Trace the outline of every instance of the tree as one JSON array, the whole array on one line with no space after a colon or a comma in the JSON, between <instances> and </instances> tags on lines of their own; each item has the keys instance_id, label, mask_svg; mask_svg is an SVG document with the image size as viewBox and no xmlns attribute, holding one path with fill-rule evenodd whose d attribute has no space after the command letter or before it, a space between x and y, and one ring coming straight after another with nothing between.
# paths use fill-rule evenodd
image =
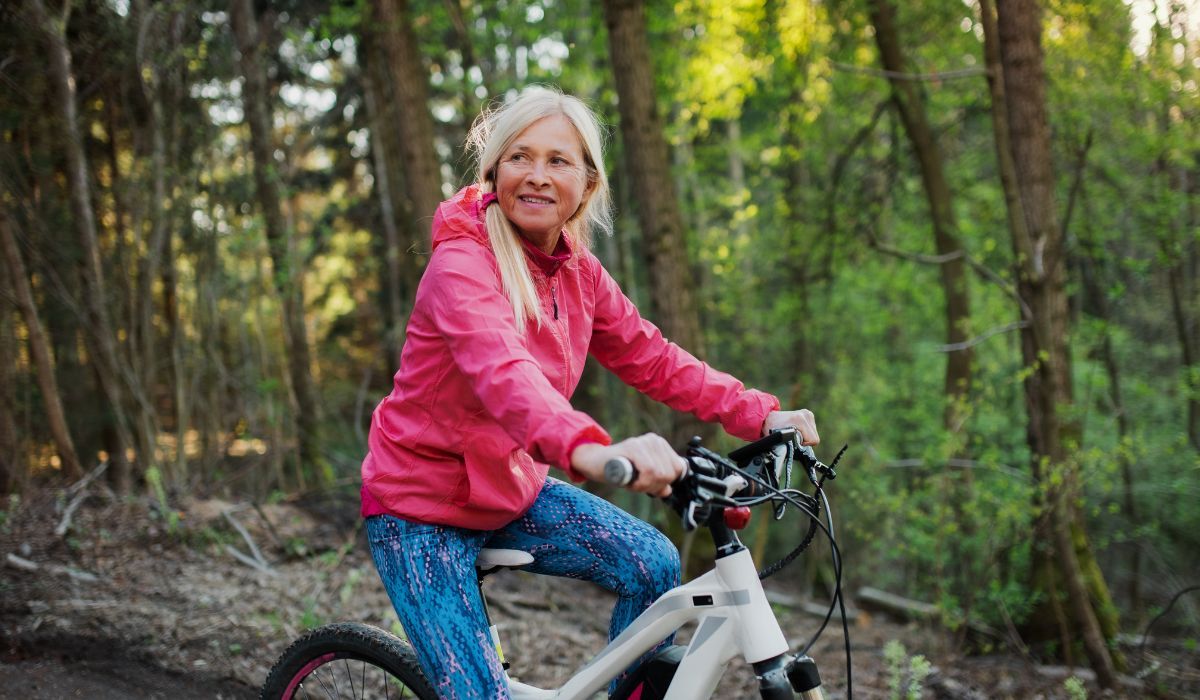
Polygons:
<instances>
[{"instance_id":1,"label":"tree","mask_svg":"<svg viewBox=\"0 0 1200 700\"><path fill-rule=\"evenodd\" d=\"M131 486L131 474L123 452L135 444L124 404L125 384L115 331L108 308L108 298L90 189L88 162L81 136L75 99L75 83L65 31L70 5L66 5L64 16L51 18L41 0L28 0L27 7L35 26L43 33L48 55L55 105L66 137L63 145L67 162L67 173L73 222L83 255L82 273L85 289L85 303L88 316L87 334L95 362L96 372L108 403L115 416L118 444L114 457L117 487L126 492ZM143 465L152 458L152 436L143 435L140 441Z\"/></svg>"},{"instance_id":2,"label":"tree","mask_svg":"<svg viewBox=\"0 0 1200 700\"><path fill-rule=\"evenodd\" d=\"M1022 354L1026 368L1024 384L1028 439L1034 477L1039 486L1038 538L1050 543L1051 551L1038 551L1036 576L1047 591L1051 606L1057 606L1056 586L1063 583L1071 614L1055 609L1061 627L1080 633L1088 657L1103 687L1115 686L1115 666L1100 623L1100 614L1111 614L1111 604L1099 570L1090 571L1091 581L1086 580L1082 558L1092 557L1074 502L1078 492L1077 464L1070 453L1079 446L1080 428L1069 412L1073 399L1070 359L1065 237L1057 222L1041 40L1041 12L1034 0L1000 0L993 18L990 0L981 3L996 145L1016 265L1018 291L1028 325L1021 331Z\"/></svg>"},{"instance_id":3,"label":"tree","mask_svg":"<svg viewBox=\"0 0 1200 700\"><path fill-rule=\"evenodd\" d=\"M640 0L605 0L604 7L612 67L619 99L620 126L632 190L636 193L638 218L642 235L642 251L649 274L651 303L655 320L669 339L699 356L704 356L703 341L687 253L686 236L670 166L671 162L657 105L653 66L648 45L644 3ZM680 444L690 434L696 432L698 424L687 419L678 419L673 430L673 442Z\"/></svg>"},{"instance_id":4,"label":"tree","mask_svg":"<svg viewBox=\"0 0 1200 700\"><path fill-rule=\"evenodd\" d=\"M40 319L23 259L15 238L5 207L0 206L0 252L3 256L20 311L28 331L30 355L33 359L39 387L45 408L46 418L62 464L63 473L70 479L78 479L84 475L67 423L49 344Z\"/></svg>"},{"instance_id":5,"label":"tree","mask_svg":"<svg viewBox=\"0 0 1200 700\"><path fill-rule=\"evenodd\" d=\"M266 72L259 40L258 20L254 13L252 0L231 0L230 15L240 57L239 61L244 81L243 93L245 121L249 125L257 198L264 217L268 247L274 270L274 287L280 298L288 353L287 362L296 404L294 418L299 446L298 456L301 465L316 467L319 476L326 477L326 463L322 451L320 406L311 368L312 362L305 321L302 270L297 269L294 236L284 215L278 170L273 155L272 123Z\"/></svg>"},{"instance_id":6,"label":"tree","mask_svg":"<svg viewBox=\"0 0 1200 700\"><path fill-rule=\"evenodd\" d=\"M442 199L440 168L435 149L433 125L429 107L428 75L422 63L406 0L379 0L374 6L379 29L380 40L388 57L393 95L399 110L399 118L394 126L398 131L412 218L420 222L429 222ZM419 226L407 227L419 232L419 238L409 242L419 251L428 250L430 225L423 223ZM411 249L404 252L411 262L415 251Z\"/></svg>"},{"instance_id":7,"label":"tree","mask_svg":"<svg viewBox=\"0 0 1200 700\"><path fill-rule=\"evenodd\" d=\"M892 98L919 165L929 210L944 299L946 346L953 348L948 352L944 385L947 406L944 416L945 427L953 433L961 429L964 418L962 411L970 390L973 351L967 342L970 320L970 306L966 275L965 252L959 239L953 199L940 149L926 113L924 101L916 81L910 78L895 20L895 9L890 0L871 0L870 10L881 61L891 86Z\"/></svg>"}]
</instances>

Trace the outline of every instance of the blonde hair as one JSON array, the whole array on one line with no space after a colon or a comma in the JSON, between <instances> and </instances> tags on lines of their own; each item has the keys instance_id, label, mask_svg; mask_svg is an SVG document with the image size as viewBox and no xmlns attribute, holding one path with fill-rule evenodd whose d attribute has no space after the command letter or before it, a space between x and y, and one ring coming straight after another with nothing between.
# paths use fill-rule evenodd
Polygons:
<instances>
[{"instance_id":1,"label":"blonde hair","mask_svg":"<svg viewBox=\"0 0 1200 700\"><path fill-rule=\"evenodd\" d=\"M467 138L467 149L475 155L478 165L477 182L484 193L495 191L495 172L500 159L513 142L526 128L546 117L561 116L567 119L579 135L585 163L588 188L578 209L565 225L571 245L578 249L590 248L593 229L612 235L612 221L610 192L603 164L602 128L594 112L583 101L553 88L531 85L505 103L486 109L475 121ZM503 288L511 303L518 328L524 328L526 321L531 318L540 325L541 316L534 282L528 267L519 234L497 205L487 208L485 219L489 240L497 259Z\"/></svg>"}]
</instances>

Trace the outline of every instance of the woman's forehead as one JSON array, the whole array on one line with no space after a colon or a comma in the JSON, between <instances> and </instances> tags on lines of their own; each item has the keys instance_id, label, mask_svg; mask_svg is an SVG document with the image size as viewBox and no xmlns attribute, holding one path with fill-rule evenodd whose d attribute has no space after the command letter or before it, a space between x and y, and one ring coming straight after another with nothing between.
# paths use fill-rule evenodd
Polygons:
<instances>
[{"instance_id":1,"label":"woman's forehead","mask_svg":"<svg viewBox=\"0 0 1200 700\"><path fill-rule=\"evenodd\" d=\"M527 149L534 149L581 155L583 151L582 141L576 127L563 115L551 115L542 118L529 125L515 138L508 150Z\"/></svg>"}]
</instances>

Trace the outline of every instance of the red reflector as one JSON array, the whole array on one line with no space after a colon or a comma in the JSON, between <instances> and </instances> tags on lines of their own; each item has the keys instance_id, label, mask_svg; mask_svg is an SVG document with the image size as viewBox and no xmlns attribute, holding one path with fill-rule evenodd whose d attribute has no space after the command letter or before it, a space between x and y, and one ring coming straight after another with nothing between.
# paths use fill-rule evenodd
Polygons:
<instances>
[{"instance_id":1,"label":"red reflector","mask_svg":"<svg viewBox=\"0 0 1200 700\"><path fill-rule=\"evenodd\" d=\"M743 506L734 508L725 508L723 518L726 525L732 529L737 530L744 529L751 519L751 510L747 507Z\"/></svg>"}]
</instances>

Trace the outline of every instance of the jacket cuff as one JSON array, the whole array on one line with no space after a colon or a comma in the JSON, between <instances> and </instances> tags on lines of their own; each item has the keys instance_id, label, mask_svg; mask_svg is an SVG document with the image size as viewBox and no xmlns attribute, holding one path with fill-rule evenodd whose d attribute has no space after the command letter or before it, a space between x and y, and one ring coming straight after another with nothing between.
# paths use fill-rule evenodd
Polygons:
<instances>
[{"instance_id":1,"label":"jacket cuff","mask_svg":"<svg viewBox=\"0 0 1200 700\"><path fill-rule=\"evenodd\" d=\"M763 436L763 429L766 417L772 412L780 410L781 404L778 398L765 392L751 389L746 391L739 399L737 409L721 418L721 423L726 432L740 439L751 442Z\"/></svg>"},{"instance_id":2,"label":"jacket cuff","mask_svg":"<svg viewBox=\"0 0 1200 700\"><path fill-rule=\"evenodd\" d=\"M594 443L606 446L611 444L612 440L604 431L596 429L589 429L582 432L578 435L570 442L566 451L566 463L563 469L570 480L575 483L582 483L587 479L578 473L573 467L570 462L570 458L576 448L585 443Z\"/></svg>"},{"instance_id":3,"label":"jacket cuff","mask_svg":"<svg viewBox=\"0 0 1200 700\"><path fill-rule=\"evenodd\" d=\"M611 437L587 414L577 411L570 411L542 424L533 440L528 451L536 459L545 463L562 469L572 481L579 482L585 479L573 470L570 463L570 456L574 448L584 442L594 442L606 445L611 444Z\"/></svg>"}]
</instances>

